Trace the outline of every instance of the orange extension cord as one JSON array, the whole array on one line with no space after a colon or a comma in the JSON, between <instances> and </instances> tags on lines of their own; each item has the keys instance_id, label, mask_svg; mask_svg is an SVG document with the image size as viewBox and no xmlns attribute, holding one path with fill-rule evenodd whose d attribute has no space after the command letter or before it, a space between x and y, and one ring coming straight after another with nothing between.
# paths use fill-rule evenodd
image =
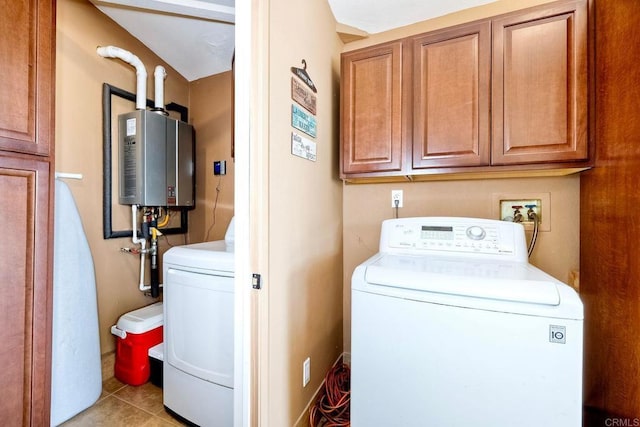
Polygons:
<instances>
[{"instance_id":1,"label":"orange extension cord","mask_svg":"<svg viewBox=\"0 0 640 427\"><path fill-rule=\"evenodd\" d=\"M346 427L350 426L350 367L344 363L333 367L327 374L321 396L310 409L309 413L310 427Z\"/></svg>"}]
</instances>

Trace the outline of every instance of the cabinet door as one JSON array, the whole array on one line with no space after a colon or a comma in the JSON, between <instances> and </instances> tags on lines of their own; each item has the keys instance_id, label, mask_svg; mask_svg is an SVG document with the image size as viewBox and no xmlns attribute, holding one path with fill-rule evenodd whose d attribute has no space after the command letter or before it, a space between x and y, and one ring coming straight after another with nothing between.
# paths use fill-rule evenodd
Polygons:
<instances>
[{"instance_id":1,"label":"cabinet door","mask_svg":"<svg viewBox=\"0 0 640 427\"><path fill-rule=\"evenodd\" d=\"M400 171L402 167L402 78L402 42L398 41L342 54L341 119L342 167L343 174L370 172Z\"/></svg>"},{"instance_id":2,"label":"cabinet door","mask_svg":"<svg viewBox=\"0 0 640 427\"><path fill-rule=\"evenodd\" d=\"M45 162L0 157L0 232L3 242L0 246L0 334L0 364L2 371L0 378L0 389L3 396L0 400L0 417L4 426L40 426L49 424L50 387L49 358L51 312L50 308L49 265L49 164Z\"/></svg>"},{"instance_id":3,"label":"cabinet door","mask_svg":"<svg viewBox=\"0 0 640 427\"><path fill-rule=\"evenodd\" d=\"M42 155L47 156L50 151L50 141L53 130L53 92L54 88L53 75L54 68L53 41L55 36L54 29L54 1L15 0L4 2L0 12L0 56L2 60L0 83L0 150L4 150Z\"/></svg>"},{"instance_id":4,"label":"cabinet door","mask_svg":"<svg viewBox=\"0 0 640 427\"><path fill-rule=\"evenodd\" d=\"M489 165L490 123L489 119L490 97L491 21L485 21L427 34L413 39L413 168Z\"/></svg>"},{"instance_id":5,"label":"cabinet door","mask_svg":"<svg viewBox=\"0 0 640 427\"><path fill-rule=\"evenodd\" d=\"M492 78L493 89L492 110L493 133L492 138L492 164L509 164L582 160L587 159L587 1L571 1L534 9L526 12L511 14L493 21L493 55Z\"/></svg>"}]
</instances>

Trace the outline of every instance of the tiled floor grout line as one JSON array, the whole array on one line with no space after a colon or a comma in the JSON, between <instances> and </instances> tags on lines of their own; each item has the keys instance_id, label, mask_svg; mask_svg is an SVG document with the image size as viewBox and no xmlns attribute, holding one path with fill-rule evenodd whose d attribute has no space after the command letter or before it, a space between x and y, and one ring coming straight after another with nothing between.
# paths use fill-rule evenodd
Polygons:
<instances>
[{"instance_id":1,"label":"tiled floor grout line","mask_svg":"<svg viewBox=\"0 0 640 427\"><path fill-rule=\"evenodd\" d=\"M156 414L152 412L147 409L141 407L130 401L119 396L114 393L112 396L113 397L135 408L143 411L147 413L148 414L155 416Z\"/></svg>"},{"instance_id":2,"label":"tiled floor grout line","mask_svg":"<svg viewBox=\"0 0 640 427\"><path fill-rule=\"evenodd\" d=\"M164 406L159 410L155 413L138 405L131 401L116 394L119 392L130 386L126 384L103 397L101 400L111 396L121 401L152 416L163 420L173 425L181 425L176 423L174 420L168 420L161 417L164 410Z\"/></svg>"}]
</instances>

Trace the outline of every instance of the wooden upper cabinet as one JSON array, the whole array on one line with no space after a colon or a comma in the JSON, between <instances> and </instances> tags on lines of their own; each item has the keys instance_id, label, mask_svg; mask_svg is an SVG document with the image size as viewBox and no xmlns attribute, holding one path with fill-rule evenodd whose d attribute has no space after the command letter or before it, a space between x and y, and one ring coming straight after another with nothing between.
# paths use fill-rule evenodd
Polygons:
<instances>
[{"instance_id":1,"label":"wooden upper cabinet","mask_svg":"<svg viewBox=\"0 0 640 427\"><path fill-rule=\"evenodd\" d=\"M426 34L411 39L413 54L412 94L413 98L413 168L468 166L488 165L490 160L490 72L491 50L491 23L489 20Z\"/></svg>"},{"instance_id":2,"label":"wooden upper cabinet","mask_svg":"<svg viewBox=\"0 0 640 427\"><path fill-rule=\"evenodd\" d=\"M4 2L0 16L0 56L2 60L0 83L0 150L34 154L46 156L50 154L50 142L53 130L54 52L54 1L16 0Z\"/></svg>"},{"instance_id":3,"label":"wooden upper cabinet","mask_svg":"<svg viewBox=\"0 0 640 427\"><path fill-rule=\"evenodd\" d=\"M557 3L493 19L492 110L492 164L517 164L584 160L588 158L587 139L587 97L588 75L587 52L587 4L585 0Z\"/></svg>"},{"instance_id":4,"label":"wooden upper cabinet","mask_svg":"<svg viewBox=\"0 0 640 427\"><path fill-rule=\"evenodd\" d=\"M588 102L589 71L588 50L588 0L561 0L514 12L344 53L342 57L341 94L341 177L349 179L455 173L506 171L524 173L531 170L552 170L565 169L567 173L589 167Z\"/></svg>"},{"instance_id":5,"label":"wooden upper cabinet","mask_svg":"<svg viewBox=\"0 0 640 427\"><path fill-rule=\"evenodd\" d=\"M341 71L341 118L342 174L372 172L400 171L402 167L403 144L402 137L402 122L403 118L402 103L402 42L398 41L342 54Z\"/></svg>"}]
</instances>

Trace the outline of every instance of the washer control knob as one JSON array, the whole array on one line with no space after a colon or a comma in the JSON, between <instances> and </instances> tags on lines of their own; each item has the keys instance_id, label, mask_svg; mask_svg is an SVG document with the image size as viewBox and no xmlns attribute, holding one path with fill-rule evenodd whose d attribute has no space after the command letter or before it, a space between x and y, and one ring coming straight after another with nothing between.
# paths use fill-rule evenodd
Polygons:
<instances>
[{"instance_id":1,"label":"washer control knob","mask_svg":"<svg viewBox=\"0 0 640 427\"><path fill-rule=\"evenodd\" d=\"M478 226L472 226L468 228L467 227L466 233L469 238L473 240L481 240L486 236L486 232L485 231L482 227Z\"/></svg>"}]
</instances>

